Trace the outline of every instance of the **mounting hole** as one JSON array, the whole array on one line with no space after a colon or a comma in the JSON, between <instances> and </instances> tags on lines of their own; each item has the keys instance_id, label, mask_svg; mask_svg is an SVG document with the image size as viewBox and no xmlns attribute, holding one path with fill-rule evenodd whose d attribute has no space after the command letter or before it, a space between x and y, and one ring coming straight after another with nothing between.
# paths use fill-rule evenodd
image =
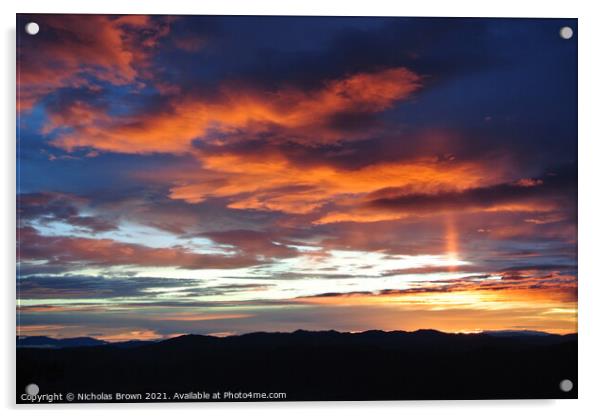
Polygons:
<instances>
[{"instance_id":1,"label":"mounting hole","mask_svg":"<svg viewBox=\"0 0 602 418\"><path fill-rule=\"evenodd\" d=\"M573 36L573 30L571 27L567 26L565 26L560 29L559 33L561 37L562 38L567 40L572 38Z\"/></svg>"},{"instance_id":2,"label":"mounting hole","mask_svg":"<svg viewBox=\"0 0 602 418\"><path fill-rule=\"evenodd\" d=\"M40 28L38 24L34 22L30 22L25 25L25 30L27 34L31 35L35 35L39 32Z\"/></svg>"},{"instance_id":3,"label":"mounting hole","mask_svg":"<svg viewBox=\"0 0 602 418\"><path fill-rule=\"evenodd\" d=\"M573 383L572 381L568 379L565 379L561 381L559 385L561 391L566 392L570 392L573 388Z\"/></svg>"},{"instance_id":4,"label":"mounting hole","mask_svg":"<svg viewBox=\"0 0 602 418\"><path fill-rule=\"evenodd\" d=\"M28 395L33 396L37 395L39 393L39 389L38 385L34 383L31 383L27 385L25 389L25 393Z\"/></svg>"}]
</instances>

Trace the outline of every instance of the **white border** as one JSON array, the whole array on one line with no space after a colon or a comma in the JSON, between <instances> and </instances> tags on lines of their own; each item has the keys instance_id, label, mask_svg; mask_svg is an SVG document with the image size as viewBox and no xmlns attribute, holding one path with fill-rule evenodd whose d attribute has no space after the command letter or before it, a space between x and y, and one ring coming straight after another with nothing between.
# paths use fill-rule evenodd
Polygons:
<instances>
[{"instance_id":1,"label":"white border","mask_svg":"<svg viewBox=\"0 0 602 418\"><path fill-rule=\"evenodd\" d=\"M51 417L80 416L84 413L91 417L111 415L124 416L139 411L150 417L163 417L170 412L188 415L209 415L295 416L338 413L353 417L376 413L380 416L394 416L505 417L510 415L543 414L547 417L588 416L601 409L597 403L602 374L599 350L601 340L599 320L602 316L600 300L602 279L598 265L601 231L600 159L602 155L602 133L600 128L602 59L599 52L602 30L602 17L595 1L549 1L508 0L493 2L470 0L425 0L415 1L373 0L362 2L323 0L284 1L266 0L226 0L211 2L194 2L190 0L147 1L105 0L100 1L62 0L25 0L15 5L2 2L3 43L0 112L5 134L2 143L1 163L2 181L1 252L3 309L1 357L4 363L0 380L0 405L8 415L30 416L36 413ZM324 15L523 17L579 17L579 238L579 401L474 401L306 403L245 404L196 404L94 405L14 406L15 296L14 248L15 226L15 63L15 16L16 12L57 13L217 14Z\"/></svg>"}]
</instances>

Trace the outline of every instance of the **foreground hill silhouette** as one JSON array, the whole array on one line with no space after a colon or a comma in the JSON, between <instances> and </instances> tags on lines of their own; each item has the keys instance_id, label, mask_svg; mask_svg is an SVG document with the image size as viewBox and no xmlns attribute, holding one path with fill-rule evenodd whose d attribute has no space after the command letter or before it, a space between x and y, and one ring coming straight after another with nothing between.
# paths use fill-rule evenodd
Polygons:
<instances>
[{"instance_id":1,"label":"foreground hill silhouette","mask_svg":"<svg viewBox=\"0 0 602 418\"><path fill-rule=\"evenodd\" d=\"M361 333L342 333L334 331L279 333L256 333L221 338L197 335L186 335L158 342L108 343L98 340L81 340L87 345L74 347L54 339L55 348L33 348L21 341L17 350L17 402L27 383L36 383L40 388L40 393L125 392L129 393L164 392L170 397L175 392L286 392L286 400L384 400L522 398L577 398L577 334L561 335L527 332L510 332L467 334L448 334L432 330L412 331L368 331ZM576 386L567 394L559 389L559 382L569 378ZM37 338L31 344L49 342Z\"/></svg>"}]
</instances>

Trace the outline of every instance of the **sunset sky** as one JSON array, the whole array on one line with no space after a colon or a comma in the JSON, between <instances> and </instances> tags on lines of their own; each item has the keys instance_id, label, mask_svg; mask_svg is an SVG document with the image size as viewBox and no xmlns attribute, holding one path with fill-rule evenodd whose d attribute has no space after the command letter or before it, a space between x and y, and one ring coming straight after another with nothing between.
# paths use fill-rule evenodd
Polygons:
<instances>
[{"instance_id":1,"label":"sunset sky","mask_svg":"<svg viewBox=\"0 0 602 418\"><path fill-rule=\"evenodd\" d=\"M560 38L559 27L570 25L577 36L576 19L492 19L44 15L18 15L18 218L17 330L20 335L89 336L110 340L165 338L186 333L226 335L250 332L334 329L341 331L438 329L453 332L526 328L566 334L577 331L577 40ZM31 20L41 25L36 37L25 34L23 28Z\"/></svg>"}]
</instances>

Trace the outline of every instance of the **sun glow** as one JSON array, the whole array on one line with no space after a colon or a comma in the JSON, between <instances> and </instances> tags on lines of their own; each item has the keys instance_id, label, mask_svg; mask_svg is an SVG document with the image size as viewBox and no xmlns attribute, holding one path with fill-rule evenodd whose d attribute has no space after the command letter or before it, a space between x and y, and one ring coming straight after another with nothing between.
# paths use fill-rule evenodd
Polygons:
<instances>
[{"instance_id":1,"label":"sun glow","mask_svg":"<svg viewBox=\"0 0 602 418\"><path fill-rule=\"evenodd\" d=\"M446 215L445 228L446 232L445 234L446 254L449 261L449 270L454 271L459 263L458 246L458 236L455 221L455 219L452 214Z\"/></svg>"}]
</instances>

